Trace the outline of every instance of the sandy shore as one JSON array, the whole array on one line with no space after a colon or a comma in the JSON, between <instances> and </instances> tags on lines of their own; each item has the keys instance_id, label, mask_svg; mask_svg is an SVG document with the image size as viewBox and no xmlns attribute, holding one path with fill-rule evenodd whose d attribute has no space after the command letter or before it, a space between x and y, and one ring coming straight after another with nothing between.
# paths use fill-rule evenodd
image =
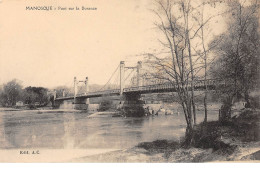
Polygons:
<instances>
[{"instance_id":1,"label":"sandy shore","mask_svg":"<svg viewBox=\"0 0 260 169\"><path fill-rule=\"evenodd\" d=\"M98 162L99 163L112 163L124 163L128 162L133 163L139 162L140 163L153 163L192 162L225 162L229 161L238 162L259 162L260 150L260 142L251 142L253 143L241 144L233 153L229 154L219 151L213 151L213 149L208 149L192 148L186 149L182 148L172 149L159 149L155 151L148 150L144 148L139 147L135 147L128 149L123 150L113 149L48 149L22 149L0 150L0 155L1 159L0 162L23 162L27 163L44 162L54 162L85 163L85 162L90 163ZM28 151L30 154L21 154L21 151ZM39 154L36 154L38 150Z\"/></svg>"},{"instance_id":2,"label":"sandy shore","mask_svg":"<svg viewBox=\"0 0 260 169\"><path fill-rule=\"evenodd\" d=\"M87 156L91 156L99 154L102 154L113 151L117 151L117 149L36 149L28 149L24 148L26 149L18 149L0 150L0 162L4 163L8 162L9 163L17 162L16 163L24 162L22 163L49 162L74 162L79 158Z\"/></svg>"},{"instance_id":3,"label":"sandy shore","mask_svg":"<svg viewBox=\"0 0 260 169\"><path fill-rule=\"evenodd\" d=\"M174 150L168 149L169 150L150 151L143 148L134 147L130 149L113 151L105 153L87 156L71 159L66 162L92 162L90 163L96 162L101 163L99 162L116 163L137 163L135 162L142 163L164 163L187 162L225 162L229 161L238 162L260 162L260 142L252 142L254 143L249 143L242 145L242 144L238 147L236 149L233 153L229 154L225 152L217 151L213 151L213 149L189 148L190 149L178 148Z\"/></svg>"}]
</instances>

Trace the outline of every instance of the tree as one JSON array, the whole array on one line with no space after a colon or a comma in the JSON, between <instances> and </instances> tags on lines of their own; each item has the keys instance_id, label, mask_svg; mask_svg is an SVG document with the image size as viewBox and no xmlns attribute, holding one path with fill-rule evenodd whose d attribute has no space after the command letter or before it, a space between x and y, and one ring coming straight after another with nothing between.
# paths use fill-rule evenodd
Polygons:
<instances>
[{"instance_id":1,"label":"tree","mask_svg":"<svg viewBox=\"0 0 260 169\"><path fill-rule=\"evenodd\" d=\"M159 17L159 21L155 23L156 27L160 30L165 38L164 40L159 40L163 47L163 48L160 52L147 54L148 58L148 63L153 71L149 73L155 78L160 79L167 80L174 85L175 85L177 94L184 113L187 125L186 134L186 142L188 145L192 142L194 125L196 125L196 113L194 93L194 87L196 80L200 78L198 75L203 67L205 72L204 76L205 84L206 84L208 67L208 53L211 48L206 48L206 43L204 39L204 27L215 17L221 15L224 11L218 11L204 19L203 16L204 10L203 12L204 7L210 8L214 9L215 4L221 2L216 0L201 1L181 0L161 0L157 2L157 9L152 11ZM207 121L207 107L206 103L207 97L207 89L205 95L205 121Z\"/></svg>"},{"instance_id":2,"label":"tree","mask_svg":"<svg viewBox=\"0 0 260 169\"><path fill-rule=\"evenodd\" d=\"M223 109L222 113L228 113L227 110L230 110L232 105L235 100L243 97L246 101L248 107L250 104L249 93L251 89L254 89L256 84L259 84L259 53L260 55L259 46L259 34L258 30L259 24L259 1L251 1L251 3L248 7L245 3L245 1L241 3L237 0L235 0L228 3L228 7L233 11L227 15L227 22L229 26L226 32L221 35L222 40L218 46L218 47L214 49L214 53L219 56L216 62L217 64L213 65L211 69L214 76L223 79L226 83L226 87L221 89L220 92L222 98L223 104ZM217 38L212 42L213 45L218 38ZM225 115L223 117L231 117Z\"/></svg>"},{"instance_id":3,"label":"tree","mask_svg":"<svg viewBox=\"0 0 260 169\"><path fill-rule=\"evenodd\" d=\"M48 103L48 98L47 93L48 89L41 87L34 87L28 86L30 87L26 87L23 91L23 98L25 103L28 104L35 104L37 101L40 105L44 105Z\"/></svg>"},{"instance_id":4,"label":"tree","mask_svg":"<svg viewBox=\"0 0 260 169\"><path fill-rule=\"evenodd\" d=\"M204 106L204 123L208 122L207 121L208 111L207 105L208 95L208 86L207 81L209 77L208 69L213 62L214 64L214 58L210 57L210 51L214 49L218 44L221 39L220 37L219 39L214 41L214 44L208 46L208 42L211 37L210 35L212 32L210 28L209 27L209 22L216 17L220 15L222 15L229 12L229 10L224 9L222 12L220 11L213 15L209 15L205 16L204 8L208 6L214 7L215 9L217 4L221 4L223 2L220 0L221 1L216 0L212 1L202 0L201 8L197 8L194 10L198 13L196 13L195 21L199 27L196 32L199 43L196 44L196 48L192 47L196 53L200 58L201 62L201 67L197 67L200 68L196 71L196 75L200 70L204 70L202 72L205 74L200 78L204 79L204 84L205 88L204 93L204 100L203 98Z\"/></svg>"},{"instance_id":5,"label":"tree","mask_svg":"<svg viewBox=\"0 0 260 169\"><path fill-rule=\"evenodd\" d=\"M3 85L1 85L0 88L0 105L4 106L5 104L3 98L4 93L3 92Z\"/></svg>"},{"instance_id":6,"label":"tree","mask_svg":"<svg viewBox=\"0 0 260 169\"><path fill-rule=\"evenodd\" d=\"M19 99L21 99L22 87L21 82L19 80L15 79L13 79L13 80L3 85L3 90L1 94L0 98L2 105L7 106L14 106Z\"/></svg>"},{"instance_id":7,"label":"tree","mask_svg":"<svg viewBox=\"0 0 260 169\"><path fill-rule=\"evenodd\" d=\"M66 86L59 86L54 89L56 92L57 97L62 97L64 93L65 95L66 96L73 96L74 94L74 89L72 87L70 88Z\"/></svg>"},{"instance_id":8,"label":"tree","mask_svg":"<svg viewBox=\"0 0 260 169\"><path fill-rule=\"evenodd\" d=\"M158 9L153 11L161 21L155 24L163 34L167 42L160 41L163 46L166 50L165 52L168 53L163 57L159 57L151 53L149 56L150 65L157 71L156 72L152 72L152 76L159 79L166 79L172 84L176 85L177 92L182 106L186 121L187 125L186 132L186 138L187 144L190 144L192 139L192 132L193 126L196 122L196 114L194 98L194 88L193 84L194 78L194 71L191 51L190 30L189 24L191 7L190 1L181 0L175 1L158 1ZM179 11L173 14L174 9ZM192 88L190 93L189 88Z\"/></svg>"}]
</instances>

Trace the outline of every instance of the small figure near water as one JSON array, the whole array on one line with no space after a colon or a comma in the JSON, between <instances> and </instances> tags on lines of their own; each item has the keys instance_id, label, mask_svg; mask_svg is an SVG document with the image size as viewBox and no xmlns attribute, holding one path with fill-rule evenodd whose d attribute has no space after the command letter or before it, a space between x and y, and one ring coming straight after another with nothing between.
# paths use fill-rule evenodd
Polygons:
<instances>
[{"instance_id":1,"label":"small figure near water","mask_svg":"<svg viewBox=\"0 0 260 169\"><path fill-rule=\"evenodd\" d=\"M155 113L155 111L152 107L148 106L145 108L144 107L145 111L145 116L152 115L158 115L158 112Z\"/></svg>"}]
</instances>

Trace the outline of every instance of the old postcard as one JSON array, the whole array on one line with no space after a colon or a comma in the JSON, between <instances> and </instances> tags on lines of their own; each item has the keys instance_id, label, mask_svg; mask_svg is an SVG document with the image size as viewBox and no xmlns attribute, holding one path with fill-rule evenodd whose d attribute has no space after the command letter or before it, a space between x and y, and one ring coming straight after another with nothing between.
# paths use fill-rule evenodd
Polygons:
<instances>
[{"instance_id":1,"label":"old postcard","mask_svg":"<svg viewBox=\"0 0 260 169\"><path fill-rule=\"evenodd\" d=\"M256 0L0 0L0 162L45 163L59 162L64 163L164 163L247 162L254 163L260 161L260 98L259 67L260 41L259 14L260 2Z\"/></svg>"}]
</instances>

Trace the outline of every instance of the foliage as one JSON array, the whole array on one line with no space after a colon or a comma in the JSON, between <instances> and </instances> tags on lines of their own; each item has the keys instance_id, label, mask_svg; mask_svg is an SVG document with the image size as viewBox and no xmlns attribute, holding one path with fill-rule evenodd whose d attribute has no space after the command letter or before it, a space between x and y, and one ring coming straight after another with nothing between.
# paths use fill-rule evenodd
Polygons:
<instances>
[{"instance_id":1,"label":"foliage","mask_svg":"<svg viewBox=\"0 0 260 169\"><path fill-rule=\"evenodd\" d=\"M47 93L48 89L41 87L34 87L28 86L30 87L26 87L23 91L23 100L25 104L32 104L39 103L39 105L44 105L48 103L48 98Z\"/></svg>"},{"instance_id":2,"label":"foliage","mask_svg":"<svg viewBox=\"0 0 260 169\"><path fill-rule=\"evenodd\" d=\"M223 102L226 104L232 105L235 99L244 98L247 102L247 104L250 104L249 98L249 94L250 90L255 89L259 83L259 59L260 51L259 47L260 43L259 38L259 33L258 29L259 25L259 3L256 1L249 6L246 6L238 1L232 1L228 4L232 12L227 16L228 20L227 19L228 30L219 37L216 37L211 43L211 45L221 38L222 40L218 46L213 50L215 54L218 58L215 63L211 68L212 73L214 77L224 80L226 84L225 88L221 88L219 91Z\"/></svg>"},{"instance_id":3,"label":"foliage","mask_svg":"<svg viewBox=\"0 0 260 169\"><path fill-rule=\"evenodd\" d=\"M177 91L179 102L182 106L187 125L186 135L187 137L187 144L191 144L193 126L196 124L196 112L194 90L195 81L199 78L198 74L204 67L207 72L207 52L210 50L206 48L204 37L205 39L206 29L202 29L215 17L220 15L222 11L218 12L203 19L203 11L204 7L213 9L217 1L205 1L197 3L190 0L158 0L156 10L152 10L157 16L159 20L155 24L165 38L159 40L163 47L162 51L156 54L148 54L148 62L153 70L150 74L153 77L157 79L162 79L171 83L174 85ZM201 64L200 61L205 62L205 64ZM205 78L207 81L207 77L205 73ZM206 108L206 101L205 106Z\"/></svg>"},{"instance_id":4,"label":"foliage","mask_svg":"<svg viewBox=\"0 0 260 169\"><path fill-rule=\"evenodd\" d=\"M210 75L216 79L224 80L227 86L220 89L221 93L228 96L222 96L222 99L228 110L232 104L234 96L239 97L243 97L248 101L250 89L255 89L254 85L259 83L259 63L259 55L258 14L259 5L257 1L253 2L248 6L244 5L245 2L240 3L239 0L226 1L216 0L207 0L198 2L194 2L190 0L157 0L157 7L153 11L157 16L159 20L155 23L156 27L160 30L164 38L159 40L163 48L160 52L147 54L147 59L150 66L150 77L170 82L175 85L180 103L182 105L187 125L187 129L186 136L191 139L187 139L189 144L192 140L192 131L194 124L196 124L196 117L194 93L194 86L196 79L202 78L206 81L209 76L208 69L211 65L212 74ZM224 34L219 36L214 38L210 44L209 39L205 40L210 32L208 29L211 20L218 16L226 16L229 27ZM204 99L205 117L204 121L207 122L207 85ZM212 13L207 14L207 17L204 16L204 8L212 9ZM226 9L214 8L218 5L220 6L224 4ZM217 56L209 58L211 50ZM201 77L200 69L204 71Z\"/></svg>"},{"instance_id":5,"label":"foliage","mask_svg":"<svg viewBox=\"0 0 260 169\"><path fill-rule=\"evenodd\" d=\"M47 94L48 89L41 87L30 87L32 86L27 87L24 89L22 88L21 81L14 79L3 85L3 88L1 88L0 93L0 102L2 106L15 106L16 104L16 102L21 101L25 104L33 105L36 103L40 105L45 105L47 104L49 100Z\"/></svg>"},{"instance_id":6,"label":"foliage","mask_svg":"<svg viewBox=\"0 0 260 169\"><path fill-rule=\"evenodd\" d=\"M22 95L22 87L21 82L16 79L13 80L3 85L3 89L1 93L0 94L0 99L2 106L13 106L17 103L16 102L20 100Z\"/></svg>"},{"instance_id":7,"label":"foliage","mask_svg":"<svg viewBox=\"0 0 260 169\"><path fill-rule=\"evenodd\" d=\"M54 89L56 92L56 97L62 97L64 93L65 95L66 96L73 96L73 92L74 92L73 88L70 88L66 86L59 86Z\"/></svg>"}]
</instances>

